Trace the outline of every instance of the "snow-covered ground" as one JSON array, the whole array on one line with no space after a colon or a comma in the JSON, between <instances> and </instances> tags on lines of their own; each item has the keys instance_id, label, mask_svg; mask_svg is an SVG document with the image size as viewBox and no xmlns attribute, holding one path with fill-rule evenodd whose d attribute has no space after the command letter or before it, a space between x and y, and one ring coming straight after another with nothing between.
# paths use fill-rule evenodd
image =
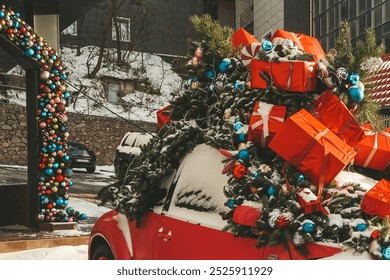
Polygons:
<instances>
[{"instance_id":1,"label":"snow-covered ground","mask_svg":"<svg viewBox=\"0 0 390 280\"><path fill-rule=\"evenodd\" d=\"M182 85L182 80L176 73L172 71L170 64L163 61L159 56L146 53L142 54L137 52L132 52L127 58L129 65L128 70L120 69L113 63L107 63L102 66L95 79L90 79L86 78L89 66L91 72L96 62L97 58L96 54L90 57L90 53L96 53L98 49L91 47L85 47L81 49L81 56L76 56L76 50L64 47L61 51L62 60L66 68L65 72L68 73L67 87L70 92L85 90L85 94L91 98L88 98L81 93L75 103L70 104L67 111L93 115L117 117L112 112L124 118L132 120L140 120L156 122L156 111L168 105L171 98L171 94L181 89ZM160 92L160 94L151 94L147 92L136 91L123 97L119 102L121 104L114 104L106 101L103 85L100 78L106 76L123 79L124 80L147 80L150 84L150 88L154 91ZM26 101L25 92L18 90L8 90L8 94L7 99L12 103L26 106ZM23 73L20 67L16 67L8 73L18 75ZM108 56L113 55L114 50L108 50ZM95 102L96 99L99 103Z\"/></svg>"}]
</instances>

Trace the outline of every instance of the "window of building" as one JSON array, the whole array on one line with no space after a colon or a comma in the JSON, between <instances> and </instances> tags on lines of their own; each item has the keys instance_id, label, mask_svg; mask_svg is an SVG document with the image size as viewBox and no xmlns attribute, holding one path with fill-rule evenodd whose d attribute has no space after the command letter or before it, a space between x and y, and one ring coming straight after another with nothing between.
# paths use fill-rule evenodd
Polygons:
<instances>
[{"instance_id":1,"label":"window of building","mask_svg":"<svg viewBox=\"0 0 390 280\"><path fill-rule=\"evenodd\" d=\"M317 16L319 13L319 6L318 1L312 1L313 5L313 10L314 16Z\"/></svg>"},{"instance_id":2,"label":"window of building","mask_svg":"<svg viewBox=\"0 0 390 280\"><path fill-rule=\"evenodd\" d=\"M335 15L334 8L331 8L328 13L328 20L327 18L328 24L328 32L333 31L335 27Z\"/></svg>"},{"instance_id":3,"label":"window of building","mask_svg":"<svg viewBox=\"0 0 390 280\"><path fill-rule=\"evenodd\" d=\"M377 6L374 11L374 25L377 26L381 24L382 22L382 6L380 5L381 6Z\"/></svg>"},{"instance_id":4,"label":"window of building","mask_svg":"<svg viewBox=\"0 0 390 280\"><path fill-rule=\"evenodd\" d=\"M356 17L356 0L349 0L349 17L352 18Z\"/></svg>"},{"instance_id":5,"label":"window of building","mask_svg":"<svg viewBox=\"0 0 390 280\"><path fill-rule=\"evenodd\" d=\"M66 35L77 36L77 21L74 22L60 33L63 35Z\"/></svg>"},{"instance_id":6,"label":"window of building","mask_svg":"<svg viewBox=\"0 0 390 280\"><path fill-rule=\"evenodd\" d=\"M118 30L119 34L119 40L123 42L130 42L130 20L129 18L117 17ZM112 40L117 40L117 34L115 26L115 24L113 24L112 29Z\"/></svg>"},{"instance_id":7,"label":"window of building","mask_svg":"<svg viewBox=\"0 0 390 280\"><path fill-rule=\"evenodd\" d=\"M326 33L326 18L324 13L320 18L320 36L324 36Z\"/></svg>"},{"instance_id":8,"label":"window of building","mask_svg":"<svg viewBox=\"0 0 390 280\"><path fill-rule=\"evenodd\" d=\"M348 19L348 13L347 4L346 0L343 0L341 3L341 20Z\"/></svg>"},{"instance_id":9,"label":"window of building","mask_svg":"<svg viewBox=\"0 0 390 280\"><path fill-rule=\"evenodd\" d=\"M362 14L357 20L358 20L358 29L357 31L358 35L365 33L366 27L366 14Z\"/></svg>"},{"instance_id":10,"label":"window of building","mask_svg":"<svg viewBox=\"0 0 390 280\"><path fill-rule=\"evenodd\" d=\"M384 20L386 22L390 21L390 1L386 1L383 5L383 9L384 15L383 14Z\"/></svg>"},{"instance_id":11,"label":"window of building","mask_svg":"<svg viewBox=\"0 0 390 280\"><path fill-rule=\"evenodd\" d=\"M386 22L383 26L383 34L390 34L390 21Z\"/></svg>"},{"instance_id":12,"label":"window of building","mask_svg":"<svg viewBox=\"0 0 390 280\"><path fill-rule=\"evenodd\" d=\"M358 5L358 7L359 15L366 12L367 9L366 4L366 0L359 0Z\"/></svg>"},{"instance_id":13,"label":"window of building","mask_svg":"<svg viewBox=\"0 0 390 280\"><path fill-rule=\"evenodd\" d=\"M326 11L326 1L319 1L320 3L320 8L319 12L322 13Z\"/></svg>"},{"instance_id":14,"label":"window of building","mask_svg":"<svg viewBox=\"0 0 390 280\"><path fill-rule=\"evenodd\" d=\"M373 27L372 18L372 11L368 11L366 14L367 26L371 27L372 25Z\"/></svg>"},{"instance_id":15,"label":"window of building","mask_svg":"<svg viewBox=\"0 0 390 280\"><path fill-rule=\"evenodd\" d=\"M118 83L114 83L110 82L109 84L108 82L107 100L108 102L116 104L119 102L120 96L120 84Z\"/></svg>"}]
</instances>

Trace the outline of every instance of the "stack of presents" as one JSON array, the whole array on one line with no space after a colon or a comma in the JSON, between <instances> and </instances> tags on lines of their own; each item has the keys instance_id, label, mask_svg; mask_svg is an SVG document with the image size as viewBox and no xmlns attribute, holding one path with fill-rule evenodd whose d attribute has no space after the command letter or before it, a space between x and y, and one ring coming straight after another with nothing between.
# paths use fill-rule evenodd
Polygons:
<instances>
[{"instance_id":1,"label":"stack of presents","mask_svg":"<svg viewBox=\"0 0 390 280\"><path fill-rule=\"evenodd\" d=\"M390 159L390 135L387 131L374 131L370 125L361 126L354 117L351 104L346 105L339 97L335 82L330 77L327 68L325 53L316 38L282 30L277 30L270 40L259 41L242 28L233 35L233 44L241 50L241 60L250 72L250 87L261 89L272 87L283 93L302 94L317 94L310 110L303 109L286 117L287 107L257 101L251 115L248 130L248 139L263 148L268 147L301 172L317 187L317 193L313 193L308 187L297 191L297 199L305 214L321 212L325 215L329 214L322 204L321 200L323 188L335 178L347 165L351 164L378 171L385 171L388 167ZM384 218L390 215L390 182L382 179L364 195L361 205L362 212ZM311 258L307 256L302 257L289 242L288 248L281 246L263 246L264 256L275 255L279 258L294 259ZM350 80L345 68L337 70L338 87L341 79L350 88L361 87L360 95L355 95L356 91L350 96L353 104L361 102L363 98L364 85L356 80L356 74ZM320 248L307 248L308 252L320 254L314 258L335 254L335 248L322 247ZM323 92L319 92L319 77L325 86ZM306 246L320 246L313 243L307 243ZM302 58L308 54L308 59Z\"/></svg>"},{"instance_id":2,"label":"stack of presents","mask_svg":"<svg viewBox=\"0 0 390 280\"><path fill-rule=\"evenodd\" d=\"M390 135L387 131L374 131L370 125L360 126L351 111L333 90L334 84L326 80L327 75L319 71L326 56L317 39L306 35L280 30L276 31L270 40L273 44L267 45L259 42L251 35L241 28L233 35L233 43L237 46L242 45L241 58L251 72L251 87L263 89L272 86L280 90L297 94L305 94L317 91L318 76L322 76L324 82L328 85L328 89L321 93L314 101L311 111L303 109L286 118L286 107L257 101L249 123L248 139L263 147L268 147L300 171L318 187L318 194L297 193L299 201L306 214L321 211L326 215L326 210L322 208L320 199L323 187L332 181L347 165L352 164L379 171L385 171L389 164L390 158ZM390 182L383 179L365 194L362 204L362 210L368 214L377 215L383 218L390 213ZM297 60L288 55L297 57L305 53L311 55L312 60ZM285 53L276 59L277 52L282 52L287 49ZM259 59L259 52L263 52L264 60Z\"/></svg>"},{"instance_id":3,"label":"stack of presents","mask_svg":"<svg viewBox=\"0 0 390 280\"><path fill-rule=\"evenodd\" d=\"M250 89L267 89L272 88L284 94L303 95L312 95L314 100L310 109L299 109L291 114L285 106L257 101L250 115L247 134L248 140L260 147L270 149L299 171L317 187L314 194L308 187L297 191L297 200L306 215L321 211L325 216L329 214L322 204L321 198L324 187L336 178L338 174L350 164L378 171L385 171L388 167L390 159L390 131L376 131L368 124L362 127L354 117L354 105L362 101L364 88L357 75L348 72L345 68L337 69L336 83L328 71L327 56L316 38L278 29L271 38L260 42L252 35L241 28L233 36L233 44L239 51L242 63L250 73L250 81L246 81ZM362 201L361 208L363 212L383 218L390 215L390 182L382 178L374 187L367 191ZM280 258L290 258L299 259L300 255L288 241L287 245L292 248L264 246L264 256L270 256L273 252ZM339 97L340 80L347 88L354 89L348 92L351 103L346 105ZM157 114L159 128L169 121L169 106L160 110ZM323 252L330 250L329 255L334 254L336 249L322 247L317 249L309 248L311 253L322 253L311 257L316 258L325 257ZM254 217L248 225L255 223L259 216L257 212L250 216ZM308 242L306 246L321 246ZM241 213L247 216L247 211ZM248 221L248 216L243 219ZM233 212L238 215L239 211Z\"/></svg>"}]
</instances>

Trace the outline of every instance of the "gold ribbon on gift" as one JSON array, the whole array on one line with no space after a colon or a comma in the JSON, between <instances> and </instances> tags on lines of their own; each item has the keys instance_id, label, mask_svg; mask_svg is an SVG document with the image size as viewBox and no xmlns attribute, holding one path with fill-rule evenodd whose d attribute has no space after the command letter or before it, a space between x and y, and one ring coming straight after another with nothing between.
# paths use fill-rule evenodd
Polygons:
<instances>
[{"instance_id":1,"label":"gold ribbon on gift","mask_svg":"<svg viewBox=\"0 0 390 280\"><path fill-rule=\"evenodd\" d=\"M273 119L280 122L284 122L284 118L274 116L270 116L270 112L271 112L274 105L262 102L259 102L257 111L253 113L253 116L259 116L262 118L261 119L253 124L252 123L251 129L254 130L261 125L263 125L261 141L261 147L265 147L265 140L269 135L269 119Z\"/></svg>"}]
</instances>

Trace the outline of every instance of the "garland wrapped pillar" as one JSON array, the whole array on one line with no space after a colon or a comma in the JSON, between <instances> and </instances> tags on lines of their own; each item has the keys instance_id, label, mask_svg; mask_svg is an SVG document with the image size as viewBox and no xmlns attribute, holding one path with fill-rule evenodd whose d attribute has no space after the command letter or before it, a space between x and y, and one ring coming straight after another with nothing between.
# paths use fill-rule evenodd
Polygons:
<instances>
[{"instance_id":1,"label":"garland wrapped pillar","mask_svg":"<svg viewBox=\"0 0 390 280\"><path fill-rule=\"evenodd\" d=\"M43 223L62 222L76 222L81 219L85 219L86 215L68 207L69 196L68 191L73 184L70 178L73 172L69 167L69 159L67 143L69 135L67 131L67 119L66 101L70 95L66 87L67 73L60 57L41 36L34 32L32 27L22 20L19 13L1 6L0 11L0 27L1 47L17 61L27 72L27 98L29 150L28 188L29 192L29 225L35 228L39 222ZM36 221L31 217L35 215ZM30 10L36 12L35 8ZM31 14L27 18L32 18Z\"/></svg>"}]
</instances>

